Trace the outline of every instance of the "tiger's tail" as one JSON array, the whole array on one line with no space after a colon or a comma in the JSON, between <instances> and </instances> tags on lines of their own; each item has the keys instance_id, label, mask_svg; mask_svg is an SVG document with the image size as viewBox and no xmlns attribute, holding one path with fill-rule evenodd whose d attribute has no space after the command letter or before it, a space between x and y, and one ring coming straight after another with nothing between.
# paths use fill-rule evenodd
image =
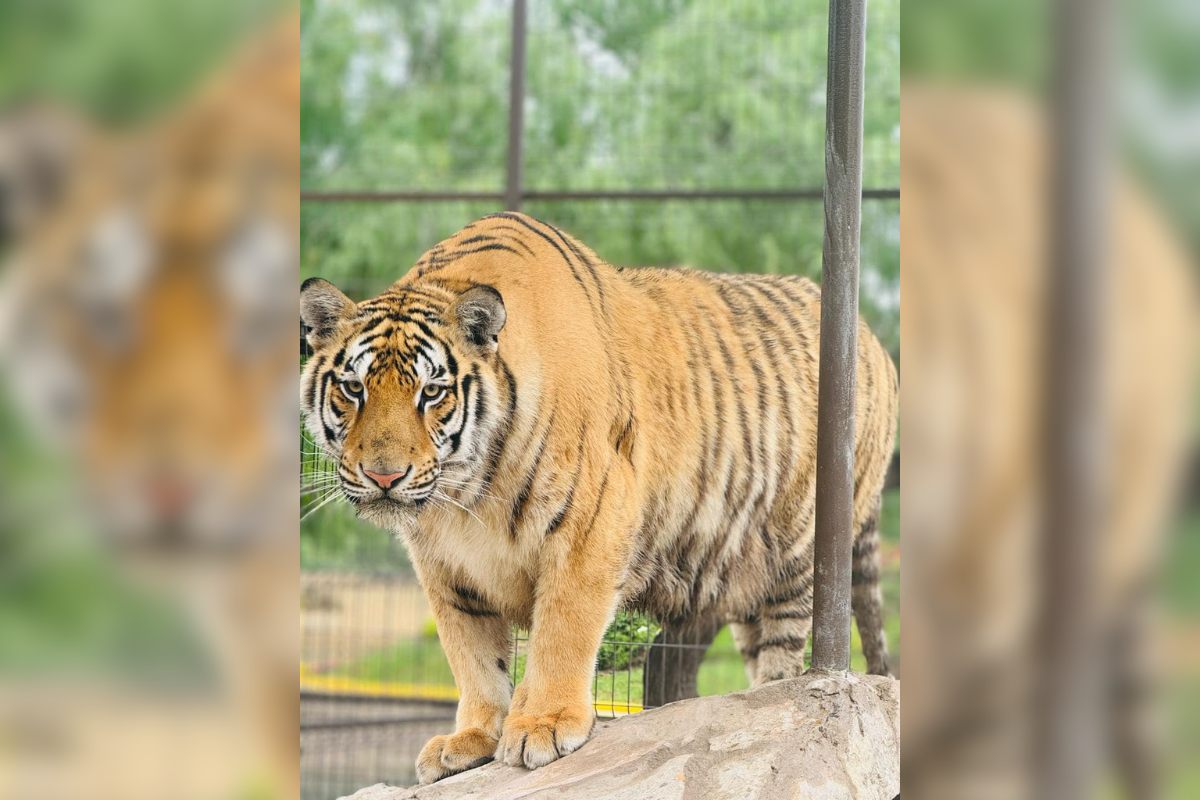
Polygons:
<instances>
[{"instance_id":1,"label":"tiger's tail","mask_svg":"<svg viewBox=\"0 0 1200 800\"><path fill-rule=\"evenodd\" d=\"M879 526L881 497L874 510L863 524L853 545L852 584L851 601L869 674L890 675L890 670L887 641L883 624L882 593L880 583Z\"/></svg>"}]
</instances>

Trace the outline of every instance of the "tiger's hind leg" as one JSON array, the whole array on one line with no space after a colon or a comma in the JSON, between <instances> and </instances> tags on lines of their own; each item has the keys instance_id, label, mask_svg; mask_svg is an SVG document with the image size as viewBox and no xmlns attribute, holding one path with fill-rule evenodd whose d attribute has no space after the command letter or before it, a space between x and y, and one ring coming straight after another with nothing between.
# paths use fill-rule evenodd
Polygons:
<instances>
[{"instance_id":1,"label":"tiger's hind leg","mask_svg":"<svg viewBox=\"0 0 1200 800\"><path fill-rule=\"evenodd\" d=\"M864 522L853 545L851 591L851 605L858 629L863 653L869 674L890 675L888 648L883 622L882 595L880 584L879 527L881 497Z\"/></svg>"},{"instance_id":2,"label":"tiger's hind leg","mask_svg":"<svg viewBox=\"0 0 1200 800\"><path fill-rule=\"evenodd\" d=\"M797 573L789 574L775 589L772 595L766 599L753 626L753 632L747 632L746 639L751 645L742 651L750 673L750 663L754 665L751 681L754 685L802 675L805 670L805 654L812 627L813 569L810 558L806 566Z\"/></svg>"}]
</instances>

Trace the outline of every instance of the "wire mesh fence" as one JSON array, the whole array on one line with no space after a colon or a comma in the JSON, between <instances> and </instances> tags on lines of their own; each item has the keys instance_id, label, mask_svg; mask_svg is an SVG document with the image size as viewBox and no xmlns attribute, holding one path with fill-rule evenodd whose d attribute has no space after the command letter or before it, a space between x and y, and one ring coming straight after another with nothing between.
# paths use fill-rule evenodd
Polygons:
<instances>
[{"instance_id":1,"label":"wire mesh fence","mask_svg":"<svg viewBox=\"0 0 1200 800\"><path fill-rule=\"evenodd\" d=\"M827 0L658 0L621 6L583 0L529 0L526 27L513 26L509 1L473 0L421 5L416 15L375 0L350 0L311 8L304 33L314 73L336 72L336 80L308 91L303 139L302 274L327 278L357 301L376 295L401 276L430 247L483 215L514 207L569 231L610 262L623 267L684 266L730 272L767 272L820 277ZM415 782L415 755L431 736L452 730L456 692L431 614L400 542L361 520L330 492L337 483L327 458L302 434L301 480L313 488L301 500L307 517L302 526L302 777L305 800L327 800L380 780L404 786ZM899 322L899 2L873 3L868 39L861 295L862 312L885 345L898 355ZM645 614L622 610L610 626L597 657L592 700L601 719L639 712L681 696L725 693L748 685L730 629L711 624L676 630ZM529 632L514 629L508 669L515 685L524 675ZM519 45L527 55L522 85L514 87L509 58ZM508 135L512 95L522 107L517 139Z\"/></svg>"},{"instance_id":2,"label":"wire mesh fence","mask_svg":"<svg viewBox=\"0 0 1200 800\"><path fill-rule=\"evenodd\" d=\"M415 782L414 758L431 736L453 730L457 690L423 594L413 575L398 566L372 573L359 568L304 571L302 578L301 759L306 798L331 798L380 780L404 786ZM676 689L681 674L696 682L691 693L710 694L732 691L747 686L741 660L728 637L714 645L666 631L652 616L622 611L610 626L598 655L593 687L594 706L599 719L610 719L661 705ZM514 685L524 677L529 631L514 628L508 669Z\"/></svg>"}]
</instances>

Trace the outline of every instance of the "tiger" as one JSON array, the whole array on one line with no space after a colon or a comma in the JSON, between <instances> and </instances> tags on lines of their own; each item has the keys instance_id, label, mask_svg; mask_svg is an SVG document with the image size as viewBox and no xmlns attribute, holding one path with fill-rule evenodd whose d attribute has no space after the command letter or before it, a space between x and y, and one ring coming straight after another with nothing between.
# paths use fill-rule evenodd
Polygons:
<instances>
[{"instance_id":1,"label":"tiger","mask_svg":"<svg viewBox=\"0 0 1200 800\"><path fill-rule=\"evenodd\" d=\"M602 635L618 609L638 609L670 622L728 620L753 684L801 675L812 622L815 463L820 291L810 279L763 275L724 275L682 268L617 269L557 227L513 211L478 219L425 253L407 273L379 296L357 303L323 278L311 277L300 287L301 318L312 353L301 374L301 405L312 440L335 461L342 492L359 516L396 533L404 542L429 603L460 694L454 733L434 737L417 756L417 778L426 784L491 760L535 770L581 748L592 732L591 680ZM860 319L857 329L853 605L870 673L888 674L877 553L881 492L894 445L898 408L898 373L887 351ZM510 625L530 629L525 675L515 690L509 680Z\"/></svg>"}]
</instances>

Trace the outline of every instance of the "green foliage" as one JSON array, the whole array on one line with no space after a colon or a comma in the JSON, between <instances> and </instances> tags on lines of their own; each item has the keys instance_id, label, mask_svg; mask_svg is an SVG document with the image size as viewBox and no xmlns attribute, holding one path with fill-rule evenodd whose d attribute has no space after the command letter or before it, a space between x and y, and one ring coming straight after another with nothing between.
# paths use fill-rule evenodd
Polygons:
<instances>
[{"instance_id":1,"label":"green foliage","mask_svg":"<svg viewBox=\"0 0 1200 800\"><path fill-rule=\"evenodd\" d=\"M1049 69L1051 4L1038 0L907 0L903 22L904 47L901 62L905 76L965 79L986 82L1001 81L1036 90L1043 85Z\"/></svg>"},{"instance_id":2,"label":"green foliage","mask_svg":"<svg viewBox=\"0 0 1200 800\"><path fill-rule=\"evenodd\" d=\"M788 3L757 0L662 0L618 6L606 0L549 0L531 5L524 140L526 185L532 189L810 188L822 185L827 4L822 0ZM498 190L503 186L507 116L508 13L506 5L473 0L399 8L374 0L306 5L302 140L304 186L313 189ZM623 202L529 203L528 212L567 227L609 261L623 266L690 265L705 269L819 275L823 220L819 202ZM419 205L305 205L303 231L304 275L323 275L359 298L376 293L402 275L424 251L474 218L498 209L494 203L435 203ZM899 0L872 3L868 42L864 167L867 186L893 186L899 181ZM898 352L899 206L896 201L868 201L864 206L863 310L893 352Z\"/></svg>"},{"instance_id":3,"label":"green foliage","mask_svg":"<svg viewBox=\"0 0 1200 800\"><path fill-rule=\"evenodd\" d=\"M301 524L300 551L301 568L307 570L330 569L352 569L366 572L411 573L411 567L403 546L391 533L356 518L352 507L344 502L331 502Z\"/></svg>"},{"instance_id":4,"label":"green foliage","mask_svg":"<svg viewBox=\"0 0 1200 800\"><path fill-rule=\"evenodd\" d=\"M605 631L604 641L618 643L601 645L597 658L597 669L602 671L607 670L620 670L632 666L637 667L644 664L649 650L647 645L655 640L661 628L654 620L644 615L621 611Z\"/></svg>"},{"instance_id":5,"label":"green foliage","mask_svg":"<svg viewBox=\"0 0 1200 800\"><path fill-rule=\"evenodd\" d=\"M170 2L155 0L12 0L0 4L0 103L31 96L51 96L112 123L136 122L156 112L166 111L225 58L233 45L246 33L287 5L286 0L189 0Z\"/></svg>"}]
</instances>

